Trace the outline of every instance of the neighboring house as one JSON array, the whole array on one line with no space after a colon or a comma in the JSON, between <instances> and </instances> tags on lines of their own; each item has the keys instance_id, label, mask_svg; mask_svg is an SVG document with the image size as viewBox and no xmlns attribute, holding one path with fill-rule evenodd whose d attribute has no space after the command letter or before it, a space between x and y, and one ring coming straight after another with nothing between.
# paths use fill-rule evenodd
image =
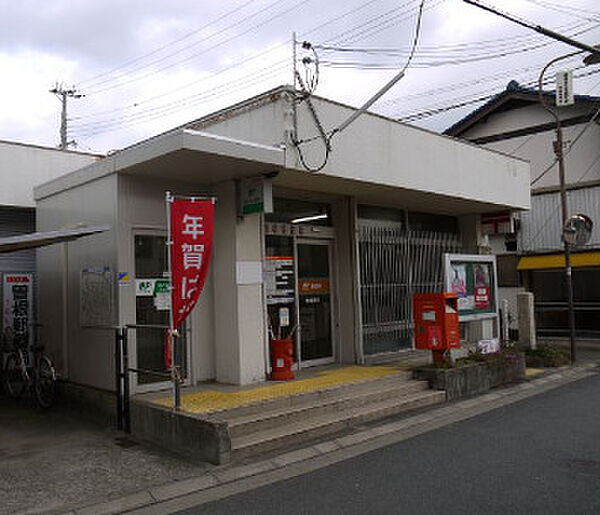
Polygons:
<instances>
[{"instance_id":1,"label":"neighboring house","mask_svg":"<svg viewBox=\"0 0 600 515\"><path fill-rule=\"evenodd\" d=\"M38 186L35 190L39 230L53 230L82 219L93 224L110 224L111 230L85 241L68 243L68 250L50 247L38 250L43 323L53 326L48 343L62 376L69 382L105 394L109 406L114 388L113 333L108 329L116 324L146 325L129 333L130 367L164 372L164 325L168 323L168 308L136 285L165 278L166 232L165 193L216 195L213 256L205 290L187 322L180 348L187 385L209 380L240 385L265 380L269 369L269 334L299 323L302 330L295 334L296 355L302 367L327 363L363 363L378 359L396 359L413 348L411 305L413 292L444 291L442 261L444 252L479 253L481 240L478 228L479 213L529 209L529 165L524 161L366 112L333 139L330 158L317 174L305 170L291 136L307 140L301 157L313 167L323 162L324 150L315 118L327 132L355 112L353 108L313 95L311 108L288 87L280 87L130 147L86 167ZM272 183L274 212L239 215L238 188L245 177ZM169 387L164 378L141 373L131 377L132 392ZM473 322L472 339L492 336L492 322ZM118 287L110 280L119 274Z\"/></svg>"},{"instance_id":2,"label":"neighboring house","mask_svg":"<svg viewBox=\"0 0 600 515\"><path fill-rule=\"evenodd\" d=\"M34 232L36 227L35 206L32 189L37 185L92 163L99 159L98 155L60 150L34 145L5 141L0 141L0 238L19 235ZM36 273L36 251L32 249L8 253L0 253L0 274L13 273L17 274Z\"/></svg>"},{"instance_id":3,"label":"neighboring house","mask_svg":"<svg viewBox=\"0 0 600 515\"><path fill-rule=\"evenodd\" d=\"M509 299L514 320L516 292L524 288L534 293L538 333L542 335L564 335L568 332L567 305L564 284L564 261L560 256L562 249L558 167L555 163L553 144L556 138L554 117L541 106L537 90L522 87L512 80L505 90L446 130L445 134L460 138L485 147L528 160L531 166L531 210L520 215L508 212L497 213L495 217L482 217L483 228L488 231L491 250L498 256L500 286L502 295ZM564 134L568 214L585 213L596 223L590 242L583 249L576 249L573 258L573 282L577 333L582 336L600 336L598 321L600 314L600 216L600 131L599 122L600 97L575 95L575 105L557 108ZM554 92L544 92L545 102L554 109Z\"/></svg>"}]
</instances>

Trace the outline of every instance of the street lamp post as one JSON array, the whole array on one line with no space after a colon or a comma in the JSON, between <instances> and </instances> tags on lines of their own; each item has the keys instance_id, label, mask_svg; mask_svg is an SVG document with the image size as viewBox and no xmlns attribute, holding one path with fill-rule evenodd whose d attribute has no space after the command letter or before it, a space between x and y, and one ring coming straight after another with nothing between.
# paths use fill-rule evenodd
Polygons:
<instances>
[{"instance_id":1,"label":"street lamp post","mask_svg":"<svg viewBox=\"0 0 600 515\"><path fill-rule=\"evenodd\" d=\"M583 51L578 51L561 56L550 61L541 71L538 81L538 92L541 105L554 117L556 125L556 140L554 143L554 150L558 164L561 211L561 227L565 227L564 226L568 217L568 209L565 182L564 146L562 128L557 110L552 108L545 103L542 87L544 74L549 67L559 61L581 53ZM565 274L565 283L567 292L568 314L568 321L570 345L570 352L571 362L575 364L576 358L575 327L571 256L570 247L567 241L563 237L565 266L564 270Z\"/></svg>"},{"instance_id":2,"label":"street lamp post","mask_svg":"<svg viewBox=\"0 0 600 515\"><path fill-rule=\"evenodd\" d=\"M554 117L556 126L556 140L553 145L555 154L558 164L562 228L564 228L568 218L568 210L565 178L564 143L561 122L557 110L552 108L545 103L542 87L544 75L548 68L557 62L574 56L583 53L583 50L561 56L552 60L544 66L539 76L538 83L538 94L541 105ZM568 318L571 363L575 363L576 359L575 324L571 258L570 245L563 236L565 268L565 284L567 292ZM588 65L600 62L597 54L590 54L584 60L584 64Z\"/></svg>"}]
</instances>

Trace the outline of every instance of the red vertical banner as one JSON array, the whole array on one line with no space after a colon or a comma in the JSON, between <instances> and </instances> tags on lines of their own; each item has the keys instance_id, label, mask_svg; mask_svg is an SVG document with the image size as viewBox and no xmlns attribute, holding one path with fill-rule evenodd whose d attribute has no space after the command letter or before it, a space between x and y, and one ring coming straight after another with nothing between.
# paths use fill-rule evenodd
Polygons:
<instances>
[{"instance_id":1,"label":"red vertical banner","mask_svg":"<svg viewBox=\"0 0 600 515\"><path fill-rule=\"evenodd\" d=\"M171 243L170 247L171 267L171 307L173 316L172 323L172 329L176 328L184 322L196 304L205 282L209 267L213 238L214 204L213 199L172 198L170 209L170 223ZM170 337L165 352L165 360L168 369L171 365Z\"/></svg>"},{"instance_id":2,"label":"red vertical banner","mask_svg":"<svg viewBox=\"0 0 600 515\"><path fill-rule=\"evenodd\" d=\"M214 207L213 200L174 199L171 206L171 271L172 293L173 327L178 327L187 317L195 305L203 288L209 268L213 236Z\"/></svg>"}]
</instances>

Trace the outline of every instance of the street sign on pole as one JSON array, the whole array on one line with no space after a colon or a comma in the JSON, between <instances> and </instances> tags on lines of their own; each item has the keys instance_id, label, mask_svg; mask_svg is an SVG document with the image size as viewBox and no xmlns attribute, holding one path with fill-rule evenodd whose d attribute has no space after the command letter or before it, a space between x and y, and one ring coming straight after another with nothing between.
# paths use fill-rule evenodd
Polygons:
<instances>
[{"instance_id":1,"label":"street sign on pole","mask_svg":"<svg viewBox=\"0 0 600 515\"><path fill-rule=\"evenodd\" d=\"M560 71L556 73L556 106L559 107L572 105L574 104L573 81L573 76L572 71Z\"/></svg>"}]
</instances>

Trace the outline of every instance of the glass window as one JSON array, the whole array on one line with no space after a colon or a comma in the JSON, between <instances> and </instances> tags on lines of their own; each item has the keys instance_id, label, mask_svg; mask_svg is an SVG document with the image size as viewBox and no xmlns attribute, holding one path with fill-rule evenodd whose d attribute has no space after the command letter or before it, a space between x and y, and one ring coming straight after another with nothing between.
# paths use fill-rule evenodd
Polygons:
<instances>
[{"instance_id":1,"label":"glass window","mask_svg":"<svg viewBox=\"0 0 600 515\"><path fill-rule=\"evenodd\" d=\"M325 203L312 202L308 201L275 197L273 201L274 205L274 212L270 214L265 214L265 221L270 222L327 226L332 226L330 205Z\"/></svg>"},{"instance_id":2,"label":"glass window","mask_svg":"<svg viewBox=\"0 0 600 515\"><path fill-rule=\"evenodd\" d=\"M521 286L519 271L517 270L518 256L514 254L508 255L497 255L496 258L498 274L498 287L517 287Z\"/></svg>"},{"instance_id":3,"label":"glass window","mask_svg":"<svg viewBox=\"0 0 600 515\"><path fill-rule=\"evenodd\" d=\"M156 327L148 328L140 327L136 329L137 368L160 372L167 372L165 365L165 355L166 329L169 324L169 311L160 302L156 302L157 281L166 281L166 272L168 271L166 241L165 235L157 235L139 234L134 236L135 254L135 281L148 280L153 289L147 295L136 294L136 325L151 325ZM186 334L185 325L181 329L182 337L177 339L176 360L185 377L186 363ZM139 373L138 378L138 384L144 384L165 381L165 377Z\"/></svg>"}]
</instances>

